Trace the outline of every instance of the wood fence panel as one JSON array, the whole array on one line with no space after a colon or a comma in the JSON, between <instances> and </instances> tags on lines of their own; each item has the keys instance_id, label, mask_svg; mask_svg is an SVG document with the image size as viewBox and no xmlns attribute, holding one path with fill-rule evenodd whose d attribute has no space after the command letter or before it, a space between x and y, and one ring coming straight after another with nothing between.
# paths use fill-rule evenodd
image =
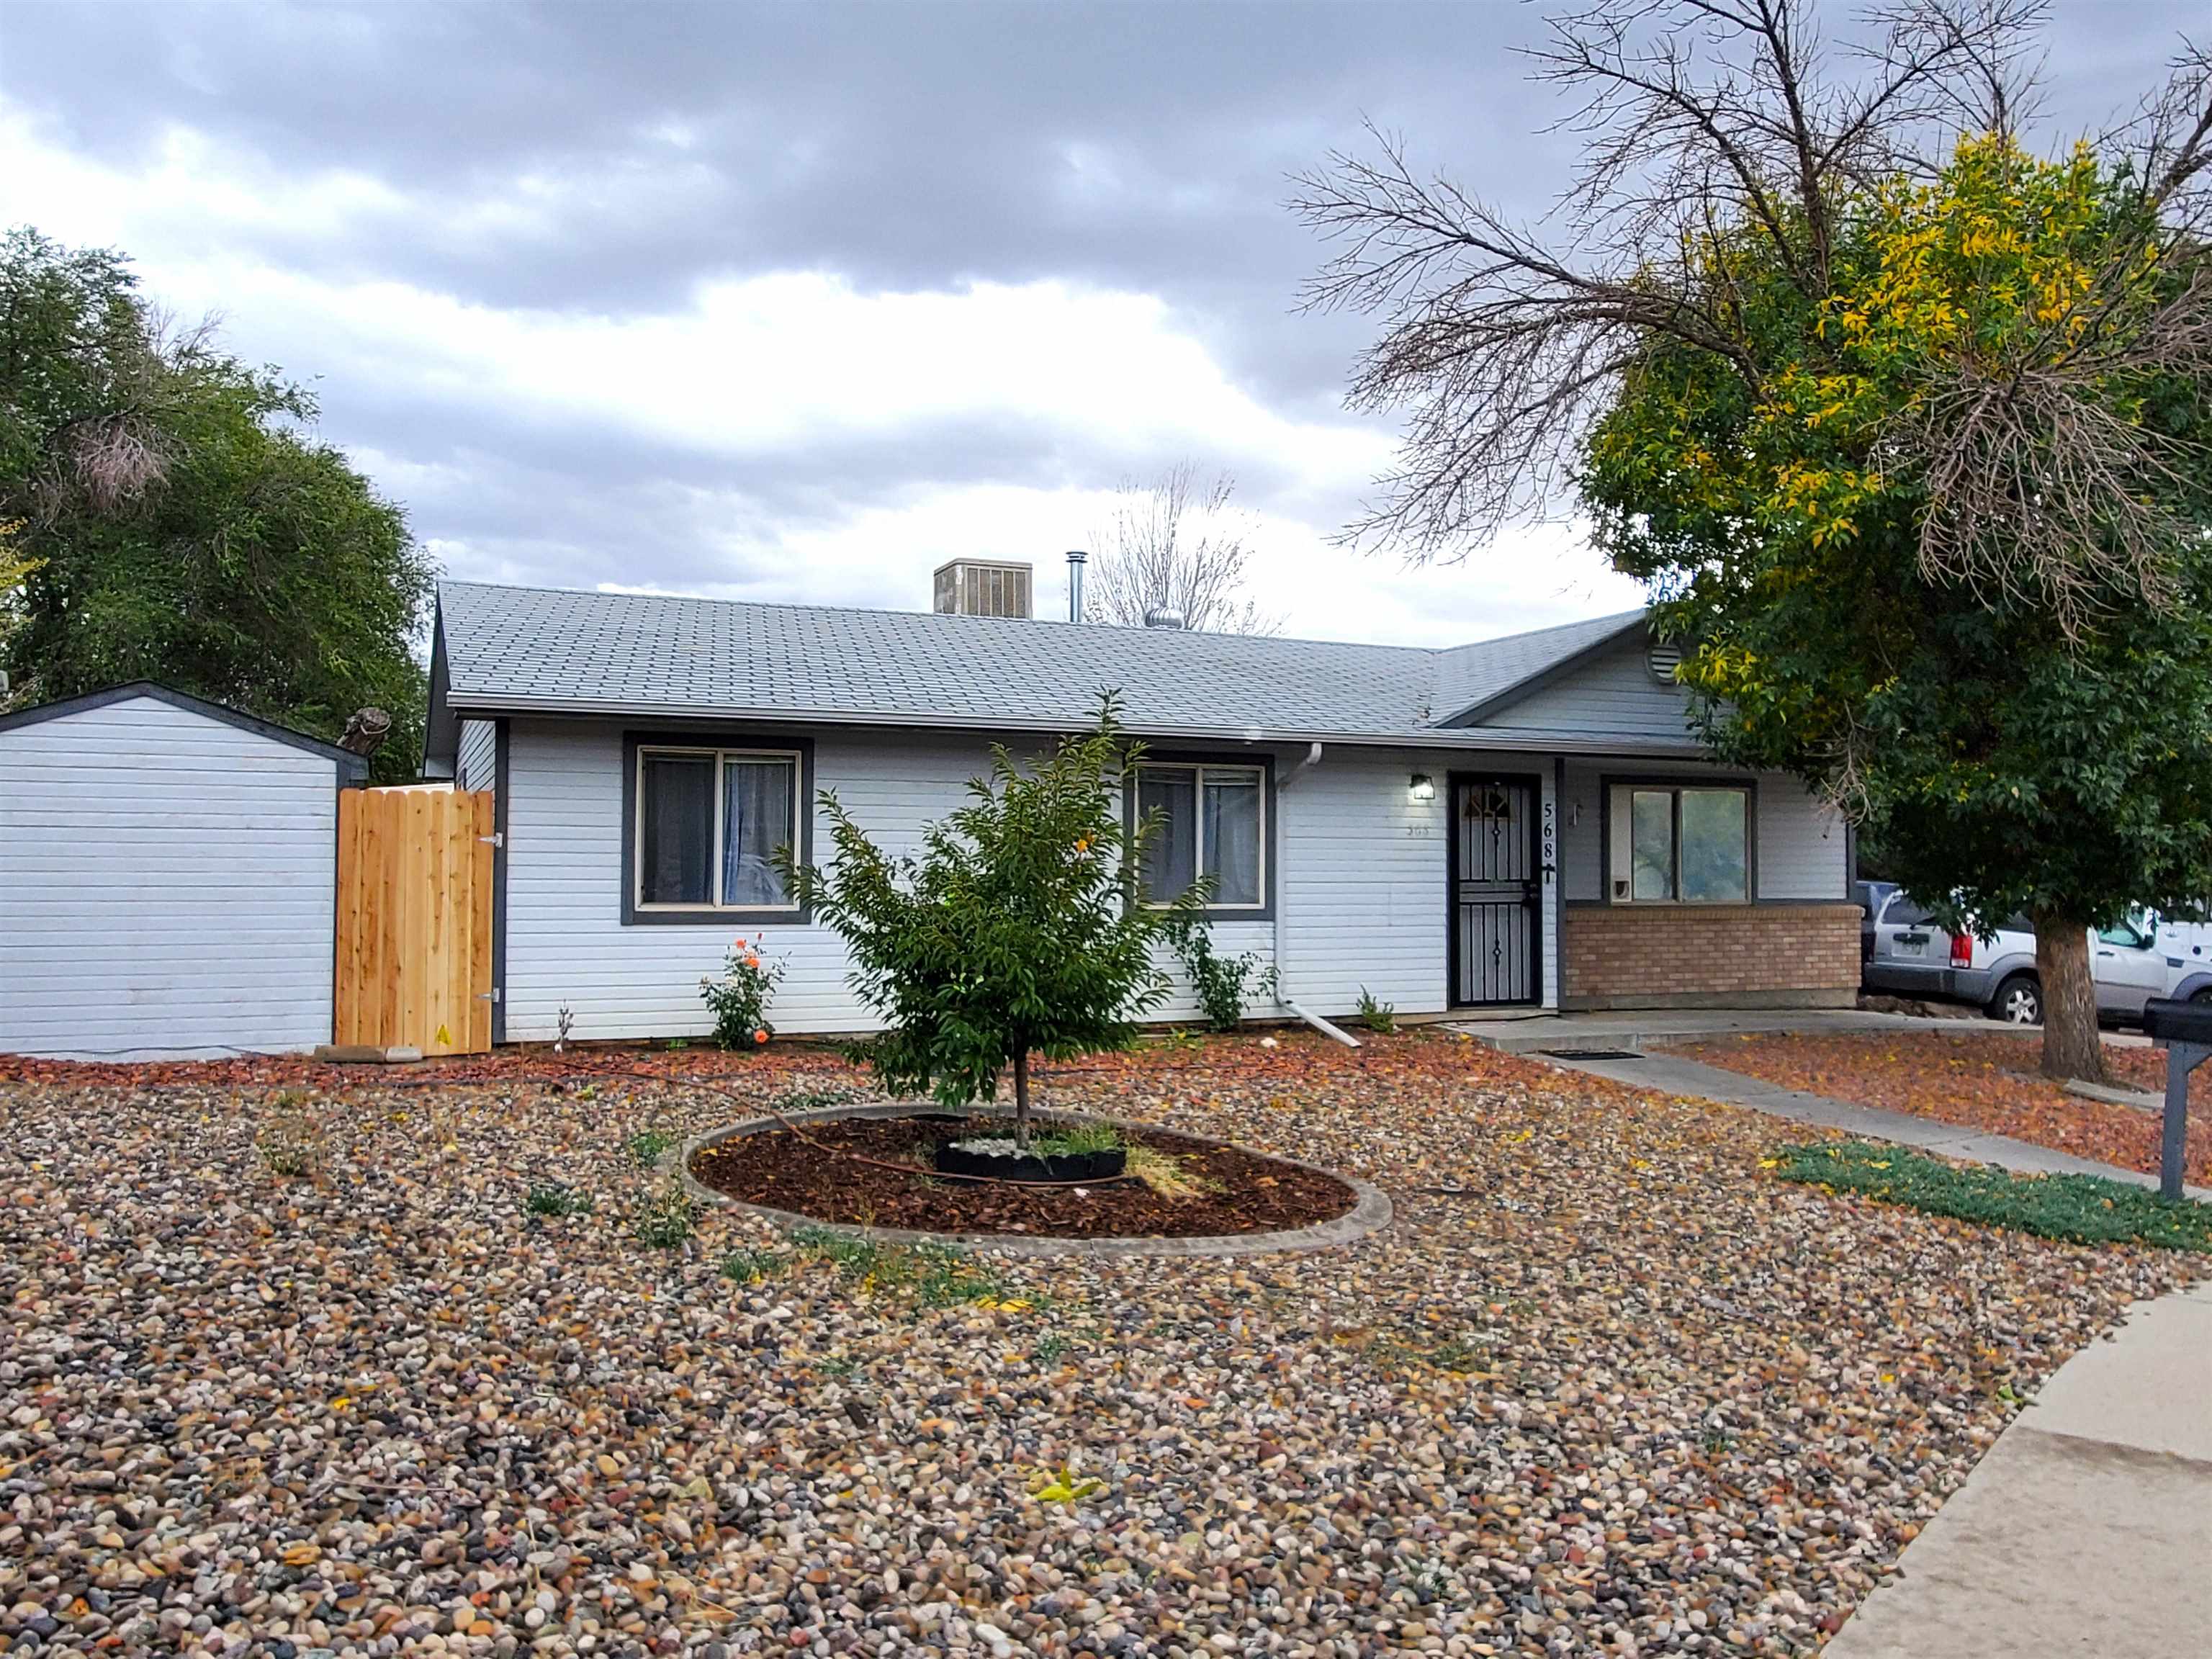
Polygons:
<instances>
[{"instance_id":1,"label":"wood fence panel","mask_svg":"<svg viewBox=\"0 0 2212 1659\"><path fill-rule=\"evenodd\" d=\"M344 790L340 805L334 1040L342 1046L418 1047L426 1055L489 1051L491 1026L492 797L488 793L398 788Z\"/></svg>"}]
</instances>

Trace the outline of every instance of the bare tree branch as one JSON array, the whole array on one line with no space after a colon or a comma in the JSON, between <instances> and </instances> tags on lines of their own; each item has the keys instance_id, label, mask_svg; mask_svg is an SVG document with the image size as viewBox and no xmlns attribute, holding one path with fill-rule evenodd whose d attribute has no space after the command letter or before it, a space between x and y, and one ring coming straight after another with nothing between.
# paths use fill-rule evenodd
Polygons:
<instances>
[{"instance_id":1,"label":"bare tree branch","mask_svg":"<svg viewBox=\"0 0 2212 1659\"><path fill-rule=\"evenodd\" d=\"M1370 129L1372 153L1336 155L1294 182L1293 208L1335 251L1304 293L1310 307L1361 309L1380 319L1380 334L1355 367L1347 402L1404 420L1401 460L1345 540L1422 561L1461 558L1508 525L1553 515L1593 421L1615 402L1623 374L1662 344L1713 355L1760 398L1766 391L1728 250L1751 236L1816 313L1829 298L1838 240L1875 185L1933 175L1964 134L2012 135L2032 96L2044 0L1895 0L1865 13L1840 73L1830 71L1808 0L1593 0L1553 14L1534 73L1577 100L1559 125L1583 138L1583 161L1563 204L1565 234L1522 226L1444 177L1417 174L1401 139ZM1899 464L1923 466L1932 492L1919 555L1929 580L2039 594L2075 628L2100 585L2118 580L2156 599L2176 526L2145 485L2176 477L2184 456L2103 400L2102 387L2130 370L2202 372L2212 357L2203 251L2212 239L2212 55L2190 46L2165 88L2106 153L2131 158L2142 239L2112 253L2087 292L2006 359L1945 364L1888 440ZM2164 285L2153 305L2140 278L2145 259L2159 264Z\"/></svg>"},{"instance_id":2,"label":"bare tree branch","mask_svg":"<svg viewBox=\"0 0 2212 1659\"><path fill-rule=\"evenodd\" d=\"M1178 462L1149 486L1124 481L1109 523L1093 537L1088 609L1093 619L1123 626L1144 626L1153 611L1174 611L1191 630L1273 635L1282 628L1281 617L1264 613L1242 590L1253 552L1254 520L1231 508L1235 481L1225 472L1200 487L1193 463Z\"/></svg>"}]
</instances>

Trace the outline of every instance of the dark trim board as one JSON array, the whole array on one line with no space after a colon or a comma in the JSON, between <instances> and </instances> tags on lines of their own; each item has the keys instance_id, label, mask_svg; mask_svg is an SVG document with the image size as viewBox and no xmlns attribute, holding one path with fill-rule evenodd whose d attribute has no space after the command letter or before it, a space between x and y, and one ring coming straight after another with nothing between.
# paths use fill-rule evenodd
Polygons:
<instances>
[{"instance_id":1,"label":"dark trim board","mask_svg":"<svg viewBox=\"0 0 2212 1659\"><path fill-rule=\"evenodd\" d=\"M1233 767L1262 770L1263 902L1260 907L1206 907L1199 914L1207 922L1273 922L1278 912L1278 870L1281 845L1277 835L1278 793L1275 759L1272 751L1153 748L1148 744L1139 763ZM1136 780L1133 775L1125 775L1122 784L1124 836L1133 835L1136 819Z\"/></svg>"},{"instance_id":2,"label":"dark trim board","mask_svg":"<svg viewBox=\"0 0 2212 1659\"><path fill-rule=\"evenodd\" d=\"M637 813L637 755L640 748L763 748L796 751L800 759L794 787L799 842L795 852L799 864L811 865L815 802L816 756L813 738L776 732L725 727L714 728L625 729L622 735L620 919L622 926L788 927L809 925L811 915L807 908L702 908L694 909L640 909L635 903L635 843Z\"/></svg>"},{"instance_id":3,"label":"dark trim board","mask_svg":"<svg viewBox=\"0 0 2212 1659\"><path fill-rule=\"evenodd\" d=\"M1541 771L1528 772L1506 769L1452 770L1446 775L1445 922L1447 935L1445 1006L1448 1010L1544 1006L1547 963L1542 915L1543 891L1547 878L1541 862L1544 779ZM1528 867L1536 873L1536 910L1529 928L1531 994L1526 999L1485 1002L1462 1002L1458 996L1461 977L1458 915L1459 857L1458 799L1462 785L1491 781L1524 784L1531 790Z\"/></svg>"},{"instance_id":4,"label":"dark trim board","mask_svg":"<svg viewBox=\"0 0 2212 1659\"><path fill-rule=\"evenodd\" d=\"M179 691L152 681L137 681L1 715L0 732L28 726L143 696L331 761L337 766L342 786L365 784L369 769L368 759L337 745L223 705Z\"/></svg>"}]
</instances>

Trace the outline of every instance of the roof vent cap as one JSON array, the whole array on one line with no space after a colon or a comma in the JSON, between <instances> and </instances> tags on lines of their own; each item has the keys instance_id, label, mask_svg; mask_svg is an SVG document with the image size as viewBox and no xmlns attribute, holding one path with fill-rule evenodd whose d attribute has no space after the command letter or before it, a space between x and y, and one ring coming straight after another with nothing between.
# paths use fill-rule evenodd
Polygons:
<instances>
[{"instance_id":1,"label":"roof vent cap","mask_svg":"<svg viewBox=\"0 0 2212 1659\"><path fill-rule=\"evenodd\" d=\"M1149 629L1181 629L1186 625L1183 613L1170 605L1161 605L1148 608L1145 615L1145 626Z\"/></svg>"},{"instance_id":2,"label":"roof vent cap","mask_svg":"<svg viewBox=\"0 0 2212 1659\"><path fill-rule=\"evenodd\" d=\"M1648 650L1647 661L1650 672L1655 679L1665 684L1672 684L1678 683L1678 672L1681 663L1681 653L1679 647L1671 642L1654 641Z\"/></svg>"}]
</instances>

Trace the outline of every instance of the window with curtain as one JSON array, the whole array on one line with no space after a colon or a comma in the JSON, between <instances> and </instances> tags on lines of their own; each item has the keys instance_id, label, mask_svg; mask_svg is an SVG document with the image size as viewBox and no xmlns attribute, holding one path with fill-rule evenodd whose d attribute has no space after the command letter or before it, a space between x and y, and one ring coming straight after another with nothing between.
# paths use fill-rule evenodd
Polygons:
<instances>
[{"instance_id":1,"label":"window with curtain","mask_svg":"<svg viewBox=\"0 0 2212 1659\"><path fill-rule=\"evenodd\" d=\"M1158 815L1154 836L1145 850L1140 884L1145 902L1160 905L1178 897L1200 876L1211 881L1207 908L1215 911L1262 910L1266 903L1265 770L1256 766L1162 763L1140 764L1134 787L1137 815Z\"/></svg>"},{"instance_id":2,"label":"window with curtain","mask_svg":"<svg viewBox=\"0 0 2212 1659\"><path fill-rule=\"evenodd\" d=\"M801 757L795 751L639 747L636 757L635 852L635 902L640 908L758 911L795 910L774 860L776 851L798 842Z\"/></svg>"},{"instance_id":3,"label":"window with curtain","mask_svg":"<svg viewBox=\"0 0 2212 1659\"><path fill-rule=\"evenodd\" d=\"M1744 902L1749 899L1749 793L1741 787L1655 785L1615 785L1612 809L1612 896L1614 902Z\"/></svg>"}]
</instances>

